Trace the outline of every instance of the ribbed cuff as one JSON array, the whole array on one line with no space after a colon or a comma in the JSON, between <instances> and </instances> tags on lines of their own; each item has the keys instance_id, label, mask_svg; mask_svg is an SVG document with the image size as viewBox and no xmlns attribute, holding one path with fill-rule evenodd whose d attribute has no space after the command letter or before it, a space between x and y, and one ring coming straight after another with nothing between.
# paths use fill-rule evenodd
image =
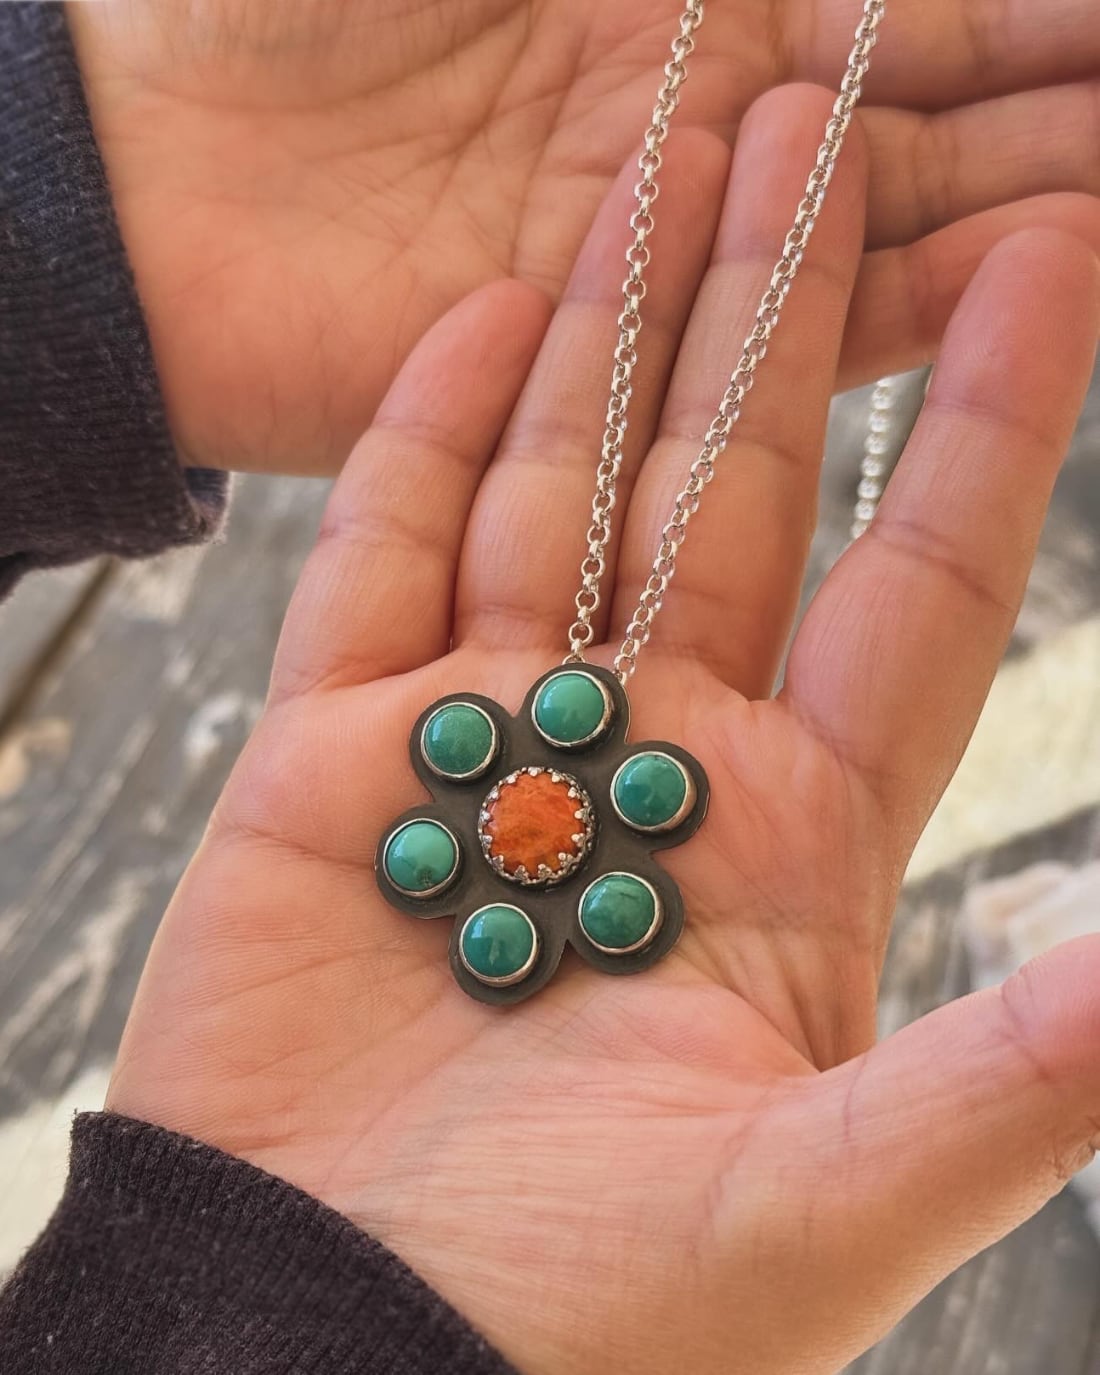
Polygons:
<instances>
[{"instance_id":1,"label":"ribbed cuff","mask_svg":"<svg viewBox=\"0 0 1100 1375\"><path fill-rule=\"evenodd\" d=\"M68 1185L56 1213L0 1297L0 1370L50 1375L217 1371L219 1375L514 1375L514 1369L398 1258L314 1198L238 1159L164 1129L102 1112L75 1118Z\"/></svg>"},{"instance_id":2,"label":"ribbed cuff","mask_svg":"<svg viewBox=\"0 0 1100 1375\"><path fill-rule=\"evenodd\" d=\"M42 0L0 0L0 596L29 568L66 563L104 552L139 556L210 537L220 524L226 500L226 475L209 470L181 468L168 428L149 337L113 209L62 7Z\"/></svg>"}]
</instances>

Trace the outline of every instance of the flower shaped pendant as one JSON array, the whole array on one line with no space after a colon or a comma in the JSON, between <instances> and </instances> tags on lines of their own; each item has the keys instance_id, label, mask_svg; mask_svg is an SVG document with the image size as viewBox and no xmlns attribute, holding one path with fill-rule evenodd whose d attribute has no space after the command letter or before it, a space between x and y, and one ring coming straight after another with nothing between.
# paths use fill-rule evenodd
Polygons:
<instances>
[{"instance_id":1,"label":"flower shaped pendant","mask_svg":"<svg viewBox=\"0 0 1100 1375\"><path fill-rule=\"evenodd\" d=\"M629 705L623 686L610 671L588 664L555 668L533 684L518 715L512 718L494 700L471 693L452 694L432 704L418 717L409 743L413 767L434 798L399 817L382 836L376 856L376 881L389 903L418 918L457 917L450 944L450 962L457 981L468 994L487 1003L514 1004L542 988L556 971L567 942L593 968L618 975L648 969L673 947L683 926L680 890L651 855L686 840L704 820L710 791L703 768L687 751L666 742L627 743Z\"/></svg>"}]
</instances>

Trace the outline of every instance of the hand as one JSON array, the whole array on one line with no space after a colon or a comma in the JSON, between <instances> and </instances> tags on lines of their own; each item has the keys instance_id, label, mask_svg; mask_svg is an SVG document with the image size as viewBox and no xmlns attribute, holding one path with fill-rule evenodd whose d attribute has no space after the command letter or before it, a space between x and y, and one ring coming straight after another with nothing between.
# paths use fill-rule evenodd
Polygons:
<instances>
[{"instance_id":1,"label":"hand","mask_svg":"<svg viewBox=\"0 0 1100 1375\"><path fill-rule=\"evenodd\" d=\"M664 858L686 897L687 925L677 949L650 973L615 980L568 958L546 990L512 1010L489 1009L457 991L446 963L450 921L416 922L381 901L370 873L378 835L420 793L405 753L412 720L442 693L484 691L514 710L528 684L564 652L617 304L614 265L632 178L620 180L595 226L548 332L542 296L516 282L492 285L456 308L417 346L343 473L285 624L268 705L157 937L120 1053L108 1106L212 1142L302 1186L392 1246L530 1375L831 1372L870 1343L939 1278L1039 1207L1088 1156L1100 1113L1100 940L1087 939L873 1047L876 985L900 878L916 838L960 756L1014 622L1047 500L1087 384L1100 318L1100 278L1091 249L1061 233L1028 230L991 252L954 313L925 410L873 528L832 571L795 639L782 693L768 696L794 610L811 528L827 405L860 253L866 149L849 144L765 364L688 537L668 602L631 686L636 736L675 739L701 759L712 783L712 809L699 835ZM711 243L715 207L669 189L651 284L608 596L596 659L608 663L657 541L657 534L748 325L830 98L807 87L771 92L745 122L712 259L689 317L686 300Z\"/></svg>"},{"instance_id":2,"label":"hand","mask_svg":"<svg viewBox=\"0 0 1100 1375\"><path fill-rule=\"evenodd\" d=\"M238 468L334 471L368 422L402 359L435 319L479 284L514 275L558 298L596 208L645 128L679 9L678 0L468 0L426 4L419 0L135 0L131 3L68 7L124 234L147 311L173 428L186 461ZM1098 207L1084 196L1047 194L1097 190L1095 85L1100 72L1100 35L1090 0L892 0L860 116L870 141L872 176L864 258L840 371L843 386L928 360L965 282L994 241L1028 224L1055 224L1100 243ZM858 16L859 0L712 0L668 156L702 201L718 193L740 119L757 94L784 80L839 81Z\"/></svg>"}]
</instances>

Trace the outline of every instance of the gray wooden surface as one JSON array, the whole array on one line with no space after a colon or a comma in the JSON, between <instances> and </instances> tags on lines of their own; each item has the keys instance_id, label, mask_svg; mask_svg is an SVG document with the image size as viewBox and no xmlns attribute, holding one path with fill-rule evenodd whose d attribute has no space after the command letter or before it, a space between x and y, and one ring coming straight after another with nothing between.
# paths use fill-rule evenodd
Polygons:
<instances>
[{"instance_id":1,"label":"gray wooden surface","mask_svg":"<svg viewBox=\"0 0 1100 1375\"><path fill-rule=\"evenodd\" d=\"M228 543L126 568L104 565L33 578L0 613L0 1227L0 1272L11 1266L48 1213L63 1181L66 1124L72 1107L98 1107L120 1030L155 925L260 705L281 615L320 515L325 484L249 479L238 490ZM945 1282L885 1341L851 1368L860 1375L1100 1375L1100 1250L1075 1198L1067 1192L1028 1225ZM970 793L950 794L927 836L901 904L883 992L884 1031L967 989L969 975L956 921L960 895L978 878L1012 871L1041 856L1080 861L1100 852L1100 793L1070 767L1064 785L1050 786L1050 747L1040 709L1013 734L1013 773L1027 807L992 808L967 828ZM1100 393L1098 382L1058 493L998 710L1008 712L1036 674L1058 683L1060 662L1100 616ZM863 408L859 393L836 405L811 584L844 544ZM967 785L980 796L985 765L979 752ZM1074 752L1093 728L1084 700ZM1063 735L1080 693L1056 712Z\"/></svg>"}]
</instances>

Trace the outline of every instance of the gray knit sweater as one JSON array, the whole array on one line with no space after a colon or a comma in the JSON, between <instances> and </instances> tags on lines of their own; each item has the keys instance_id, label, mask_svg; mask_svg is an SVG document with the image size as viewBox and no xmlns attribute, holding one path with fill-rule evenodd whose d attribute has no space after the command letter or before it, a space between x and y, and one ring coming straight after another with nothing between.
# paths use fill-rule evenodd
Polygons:
<instances>
[{"instance_id":1,"label":"gray knit sweater","mask_svg":"<svg viewBox=\"0 0 1100 1375\"><path fill-rule=\"evenodd\" d=\"M6 1375L505 1375L513 1368L393 1254L317 1201L246 1163L163 1129L105 1113L76 1120L68 1188L52 1220L0 1295L0 1372ZM111 206L60 4L0 0L0 596L26 571L109 552L138 556L208 537L221 521L226 489L224 474L180 467L167 425L145 324Z\"/></svg>"},{"instance_id":2,"label":"gray knit sweater","mask_svg":"<svg viewBox=\"0 0 1100 1375\"><path fill-rule=\"evenodd\" d=\"M221 520L226 490L225 474L180 466L167 425L145 322L119 235L61 5L33 0L0 0L0 469L0 597L29 569L76 561L100 552L142 555L209 537Z\"/></svg>"}]
</instances>

